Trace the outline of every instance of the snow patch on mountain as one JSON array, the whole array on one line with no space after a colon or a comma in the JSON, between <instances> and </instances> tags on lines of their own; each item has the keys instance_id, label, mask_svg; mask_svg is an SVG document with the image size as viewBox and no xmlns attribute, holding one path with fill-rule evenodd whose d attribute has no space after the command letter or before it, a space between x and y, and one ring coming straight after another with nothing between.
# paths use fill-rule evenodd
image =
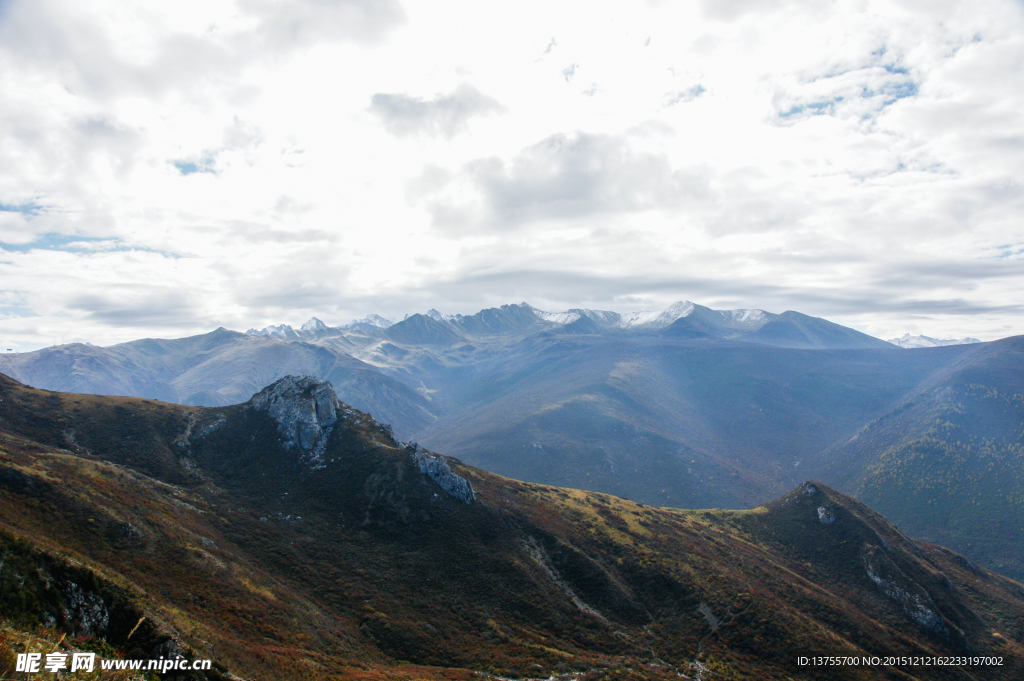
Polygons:
<instances>
[{"instance_id":1,"label":"snow patch on mountain","mask_svg":"<svg viewBox=\"0 0 1024 681\"><path fill-rule=\"evenodd\" d=\"M591 319L601 325L613 325L617 323L621 316L619 313L608 311L581 309L569 310Z\"/></svg>"},{"instance_id":2,"label":"snow patch on mountain","mask_svg":"<svg viewBox=\"0 0 1024 681\"><path fill-rule=\"evenodd\" d=\"M370 314L362 319L352 321L348 324L338 327L342 329L347 330L369 327L384 329L388 328L395 323L377 314Z\"/></svg>"},{"instance_id":3,"label":"snow patch on mountain","mask_svg":"<svg viewBox=\"0 0 1024 681\"><path fill-rule=\"evenodd\" d=\"M921 335L913 335L906 333L902 338L890 339L887 341L902 348L910 349L981 343L980 339L970 337L966 337L961 339L937 339Z\"/></svg>"},{"instance_id":4,"label":"snow patch on mountain","mask_svg":"<svg viewBox=\"0 0 1024 681\"><path fill-rule=\"evenodd\" d=\"M572 309L562 312L549 312L530 307L531 311L540 319L549 323L559 325L570 324L585 316L601 325L619 328L629 328L645 326L654 326L659 327L666 326L681 317L686 316L694 310L693 303L685 301L676 303L664 310L658 311L640 311L621 314L616 312L600 310L580 309Z\"/></svg>"},{"instance_id":5,"label":"snow patch on mountain","mask_svg":"<svg viewBox=\"0 0 1024 681\"><path fill-rule=\"evenodd\" d=\"M651 322L660 315L663 311L649 311L646 310L642 311L628 312L620 315L620 319L617 326L621 328L626 328L643 325Z\"/></svg>"},{"instance_id":6,"label":"snow patch on mountain","mask_svg":"<svg viewBox=\"0 0 1024 681\"><path fill-rule=\"evenodd\" d=\"M756 309L738 309L725 312L731 317L731 321L740 326L749 326L756 329L765 324L770 319L768 314L764 310Z\"/></svg>"},{"instance_id":7,"label":"snow patch on mountain","mask_svg":"<svg viewBox=\"0 0 1024 681\"><path fill-rule=\"evenodd\" d=\"M548 312L527 306L538 318L546 322L558 325L569 324L585 316L604 326L625 329L645 328L658 329L666 327L681 318L694 314L697 305L689 301L679 301L662 310L644 310L622 313L598 310L580 309L573 309L563 312ZM772 317L762 309L737 309L717 312L733 328L756 330Z\"/></svg>"},{"instance_id":8,"label":"snow patch on mountain","mask_svg":"<svg viewBox=\"0 0 1024 681\"><path fill-rule=\"evenodd\" d=\"M622 319L618 325L622 328L649 327L661 328L669 325L678 319L688 316L694 312L694 304L689 301L680 301L659 312L635 312L622 315Z\"/></svg>"},{"instance_id":9,"label":"snow patch on mountain","mask_svg":"<svg viewBox=\"0 0 1024 681\"><path fill-rule=\"evenodd\" d=\"M561 325L568 324L577 321L582 315L577 311L557 312L555 313L542 311L533 307L532 309L535 315L542 320L551 323Z\"/></svg>"},{"instance_id":10,"label":"snow patch on mountain","mask_svg":"<svg viewBox=\"0 0 1024 681\"><path fill-rule=\"evenodd\" d=\"M442 315L438 310L431 308L425 315L437 321L444 322L450 322L456 319L460 315Z\"/></svg>"}]
</instances>

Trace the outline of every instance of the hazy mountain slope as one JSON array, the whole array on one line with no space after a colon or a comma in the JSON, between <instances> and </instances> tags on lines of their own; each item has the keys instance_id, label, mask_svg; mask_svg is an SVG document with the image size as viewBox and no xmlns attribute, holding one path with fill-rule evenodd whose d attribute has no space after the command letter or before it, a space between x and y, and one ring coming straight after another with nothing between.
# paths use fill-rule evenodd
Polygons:
<instances>
[{"instance_id":1,"label":"hazy mountain slope","mask_svg":"<svg viewBox=\"0 0 1024 681\"><path fill-rule=\"evenodd\" d=\"M378 678L477 678L470 669L533 678L578 669L577 678L673 679L702 676L701 666L724 678L805 679L1012 679L1024 672L1024 588L933 545L912 542L863 504L814 483L753 512L692 512L647 507L608 496L516 482L450 461L453 472L472 482L478 501L468 505L453 498L418 468L413 450L398 446L383 428L361 413L315 401L318 436L304 446L292 416L310 413L314 394L279 384L246 405L207 409L116 398L45 393L1 379L0 392L0 517L5 527L52 553L59 550L95 572L116 575L137 607L183 644L215 655L236 672L255 679ZM1001 667L798 667L797 655L969 655L1002 655ZM53 448L70 426L96 449L75 452ZM150 476L138 471L155 444L160 448ZM177 457L178 471L166 470L168 452ZM21 616L43 615L32 605Z\"/></svg>"},{"instance_id":2,"label":"hazy mountain slope","mask_svg":"<svg viewBox=\"0 0 1024 681\"><path fill-rule=\"evenodd\" d=\"M892 344L882 340L820 318L811 317L794 311L787 311L769 321L755 331L743 335L739 339L749 342L789 348L830 349L860 349L869 348L892 349Z\"/></svg>"},{"instance_id":3,"label":"hazy mountain slope","mask_svg":"<svg viewBox=\"0 0 1024 681\"><path fill-rule=\"evenodd\" d=\"M349 403L373 413L383 421L393 423L405 435L421 429L435 419L431 403L409 386L334 348L303 342L284 342L270 338L219 329L208 334L173 340L145 339L103 348L74 344L14 355L0 355L0 371L38 388L88 393L145 397L184 404L215 406L241 402L266 385L285 375L306 374L332 381L338 393Z\"/></svg>"},{"instance_id":4,"label":"hazy mountain slope","mask_svg":"<svg viewBox=\"0 0 1024 681\"><path fill-rule=\"evenodd\" d=\"M707 341L651 341L642 348L596 336L563 337L534 345L515 361L480 371L454 395L438 393L453 404L448 413L421 437L423 442L486 469L527 480L605 491L650 504L747 508L783 492L805 477L820 479L873 504L916 535L951 546L990 568L1024 577L1024 484L1021 454L1024 434L1022 337L991 343L909 351L897 350L801 351ZM479 392L486 391L487 401L476 402Z\"/></svg>"},{"instance_id":5,"label":"hazy mountain slope","mask_svg":"<svg viewBox=\"0 0 1024 681\"><path fill-rule=\"evenodd\" d=\"M742 339L761 328L779 316L758 310L743 310L719 311L688 302L685 313L660 330L660 336L683 339L703 338Z\"/></svg>"},{"instance_id":6,"label":"hazy mountain slope","mask_svg":"<svg viewBox=\"0 0 1024 681\"><path fill-rule=\"evenodd\" d=\"M709 505L746 508L794 486L802 476L817 474L821 453L855 435L865 424L881 416L952 361L952 356L887 351L800 351L717 341L682 341L652 337L641 345L613 337L542 335L475 367L475 372L437 380L436 399L448 405L447 415L420 436L423 442L493 471L529 480L603 490L649 503L680 506Z\"/></svg>"},{"instance_id":7,"label":"hazy mountain slope","mask_svg":"<svg viewBox=\"0 0 1024 681\"><path fill-rule=\"evenodd\" d=\"M448 318L448 321L464 335L471 337L505 336L516 335L525 336L541 330L549 326L537 316L529 305L523 303L519 305L503 305L499 308L491 308L485 309L473 315L466 316L458 315Z\"/></svg>"},{"instance_id":8,"label":"hazy mountain slope","mask_svg":"<svg viewBox=\"0 0 1024 681\"><path fill-rule=\"evenodd\" d=\"M464 340L452 329L450 324L421 314L416 314L387 328L382 332L383 336L394 342L409 345L422 345L431 346L435 345L448 346Z\"/></svg>"},{"instance_id":9,"label":"hazy mountain slope","mask_svg":"<svg viewBox=\"0 0 1024 681\"><path fill-rule=\"evenodd\" d=\"M665 328L660 331L660 335L667 338L687 339L708 338L722 338L726 336L726 330L721 328L714 320L710 320L699 314L692 314L685 317L681 317Z\"/></svg>"},{"instance_id":10,"label":"hazy mountain slope","mask_svg":"<svg viewBox=\"0 0 1024 681\"><path fill-rule=\"evenodd\" d=\"M1017 578L1024 578L1024 338L1016 337L974 346L970 353L959 353L959 360L919 391L864 428L857 437L837 447L829 456L833 462L826 474L893 518L912 534L962 550L987 565ZM942 352L947 348L907 353Z\"/></svg>"}]
</instances>

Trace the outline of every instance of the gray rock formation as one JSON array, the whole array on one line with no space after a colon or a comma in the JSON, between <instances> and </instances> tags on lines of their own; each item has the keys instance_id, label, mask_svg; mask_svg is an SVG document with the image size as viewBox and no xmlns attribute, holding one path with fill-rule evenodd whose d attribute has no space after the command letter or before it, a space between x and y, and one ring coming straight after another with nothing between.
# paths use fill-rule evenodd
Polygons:
<instances>
[{"instance_id":1,"label":"gray rock formation","mask_svg":"<svg viewBox=\"0 0 1024 681\"><path fill-rule=\"evenodd\" d=\"M463 478L451 472L450 467L443 456L431 453L426 450L416 443L410 443L408 447L417 463L420 471L429 477L451 496L466 504L472 504L476 498L471 483Z\"/></svg>"},{"instance_id":2,"label":"gray rock formation","mask_svg":"<svg viewBox=\"0 0 1024 681\"><path fill-rule=\"evenodd\" d=\"M836 517L832 511L825 507L818 507L817 511L819 522L824 525L830 525L836 522Z\"/></svg>"},{"instance_id":3,"label":"gray rock formation","mask_svg":"<svg viewBox=\"0 0 1024 681\"><path fill-rule=\"evenodd\" d=\"M320 381L310 376L286 376L263 389L249 401L247 408L265 412L276 421L286 449L298 448L308 453L315 468L321 463L328 437L343 407L337 398L330 382Z\"/></svg>"},{"instance_id":4,"label":"gray rock formation","mask_svg":"<svg viewBox=\"0 0 1024 681\"><path fill-rule=\"evenodd\" d=\"M890 599L901 605L904 612L909 618L926 629L941 636L948 638L949 632L937 607L926 590L907 576L886 554L881 547L866 545L862 552L862 556L867 576Z\"/></svg>"},{"instance_id":5,"label":"gray rock formation","mask_svg":"<svg viewBox=\"0 0 1024 681\"><path fill-rule=\"evenodd\" d=\"M64 587L64 602L62 603L65 619L70 625L72 630L75 634L91 637L102 637L106 635L110 619L110 611L102 596L89 590L84 589L74 582L70 581Z\"/></svg>"}]
</instances>

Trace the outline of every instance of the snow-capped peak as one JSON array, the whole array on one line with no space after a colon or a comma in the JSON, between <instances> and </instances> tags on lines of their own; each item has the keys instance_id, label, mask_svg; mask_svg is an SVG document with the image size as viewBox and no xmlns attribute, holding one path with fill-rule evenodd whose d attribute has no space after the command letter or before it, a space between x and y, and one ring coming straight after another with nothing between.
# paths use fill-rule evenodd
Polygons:
<instances>
[{"instance_id":1,"label":"snow-capped peak","mask_svg":"<svg viewBox=\"0 0 1024 681\"><path fill-rule=\"evenodd\" d=\"M450 321L454 319L455 315L443 315L435 309L431 308L425 315L437 321L445 322L443 321Z\"/></svg>"},{"instance_id":2,"label":"snow-capped peak","mask_svg":"<svg viewBox=\"0 0 1024 681\"><path fill-rule=\"evenodd\" d=\"M695 309L694 303L687 301L679 301L668 307L656 318L655 322L666 325L670 324L678 319L689 316Z\"/></svg>"},{"instance_id":3,"label":"snow-capped peak","mask_svg":"<svg viewBox=\"0 0 1024 681\"><path fill-rule=\"evenodd\" d=\"M294 334L294 329L289 325L284 324L280 325L271 325L258 330L254 328L250 328L246 333L252 335L276 338L282 338L286 337L290 334Z\"/></svg>"},{"instance_id":4,"label":"snow-capped peak","mask_svg":"<svg viewBox=\"0 0 1024 681\"><path fill-rule=\"evenodd\" d=\"M903 337L895 339L889 339L888 342L903 348L922 348L981 343L980 339L970 337L966 337L961 339L938 339L920 335L913 335L906 333Z\"/></svg>"},{"instance_id":5,"label":"snow-capped peak","mask_svg":"<svg viewBox=\"0 0 1024 681\"><path fill-rule=\"evenodd\" d=\"M329 327L316 317L312 317L300 327L302 331L318 331L325 330Z\"/></svg>"}]
</instances>

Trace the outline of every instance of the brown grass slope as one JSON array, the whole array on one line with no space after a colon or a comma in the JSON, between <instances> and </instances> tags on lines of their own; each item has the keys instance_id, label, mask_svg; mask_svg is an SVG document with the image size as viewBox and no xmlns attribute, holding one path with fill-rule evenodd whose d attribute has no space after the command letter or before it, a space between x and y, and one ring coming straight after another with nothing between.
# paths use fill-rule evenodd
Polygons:
<instances>
[{"instance_id":1,"label":"brown grass slope","mask_svg":"<svg viewBox=\"0 0 1024 681\"><path fill-rule=\"evenodd\" d=\"M206 409L138 400L37 391L0 376L0 553L0 614L10 627L36 636L67 629L82 644L149 648L172 641L199 657L213 657L237 675L255 679L376 678L470 679L485 674L539 678L579 672L574 678L841 679L1016 679L1024 674L1024 588L939 547L910 540L864 505L817 483L807 483L775 502L750 511L683 511L645 506L611 496L518 482L450 461L454 471L473 482L478 502L462 505L420 472L409 452L368 416L357 413L330 434L323 468L314 469L280 445L275 422L244 405ZM104 634L79 627L62 591L72 568L94 575L86 587L125 621L142 612L149 623L145 641L132 645L115 626ZM1002 658L1003 666L798 666L798 656L985 656Z\"/></svg>"}]
</instances>

